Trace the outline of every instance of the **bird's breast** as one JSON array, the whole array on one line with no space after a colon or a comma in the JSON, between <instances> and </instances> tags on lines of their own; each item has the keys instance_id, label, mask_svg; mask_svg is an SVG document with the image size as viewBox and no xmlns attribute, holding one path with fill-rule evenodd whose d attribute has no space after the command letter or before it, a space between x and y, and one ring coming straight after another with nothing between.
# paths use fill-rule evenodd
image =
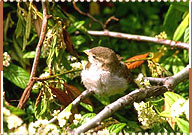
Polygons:
<instances>
[{"instance_id":1,"label":"bird's breast","mask_svg":"<svg viewBox=\"0 0 192 135\"><path fill-rule=\"evenodd\" d=\"M94 91L95 93L99 95L105 96L109 96L120 93L126 90L128 85L127 81L126 79L122 77L122 78L114 74L112 74L108 71L102 70L101 68L97 68L93 66L89 66L91 67L87 69L84 69L81 73L81 78L83 83L87 89L95 90Z\"/></svg>"}]
</instances>

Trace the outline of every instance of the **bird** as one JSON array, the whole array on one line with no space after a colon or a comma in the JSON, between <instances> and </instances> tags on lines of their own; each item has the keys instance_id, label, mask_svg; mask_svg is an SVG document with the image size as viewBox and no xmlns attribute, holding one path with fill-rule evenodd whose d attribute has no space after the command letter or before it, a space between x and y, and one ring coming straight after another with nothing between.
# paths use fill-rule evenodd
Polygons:
<instances>
[{"instance_id":1,"label":"bird","mask_svg":"<svg viewBox=\"0 0 192 135\"><path fill-rule=\"evenodd\" d=\"M100 96L104 96L109 97L113 95L120 94L124 92L128 87L128 85L131 81L131 76L129 71L125 64L120 60L120 56L117 54L111 49L106 47L99 46L88 50L84 51L88 56L88 62L86 66L83 69L81 73L81 78L82 82L86 89L94 91L94 93Z\"/></svg>"}]
</instances>

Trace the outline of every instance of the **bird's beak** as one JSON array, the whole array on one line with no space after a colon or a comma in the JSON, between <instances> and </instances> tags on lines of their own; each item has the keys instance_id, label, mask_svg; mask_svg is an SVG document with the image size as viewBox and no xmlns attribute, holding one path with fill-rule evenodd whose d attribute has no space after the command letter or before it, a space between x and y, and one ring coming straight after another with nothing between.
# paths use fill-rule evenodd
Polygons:
<instances>
[{"instance_id":1,"label":"bird's beak","mask_svg":"<svg viewBox=\"0 0 192 135\"><path fill-rule=\"evenodd\" d=\"M82 51L89 56L90 54L89 50L90 51L89 49Z\"/></svg>"}]
</instances>

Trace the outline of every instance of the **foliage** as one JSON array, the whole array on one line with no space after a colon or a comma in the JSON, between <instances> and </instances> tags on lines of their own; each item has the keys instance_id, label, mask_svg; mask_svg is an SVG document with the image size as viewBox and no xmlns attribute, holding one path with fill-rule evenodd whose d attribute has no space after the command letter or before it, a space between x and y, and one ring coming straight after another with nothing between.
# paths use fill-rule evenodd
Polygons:
<instances>
[{"instance_id":1,"label":"foliage","mask_svg":"<svg viewBox=\"0 0 192 135\"><path fill-rule=\"evenodd\" d=\"M137 84L130 84L129 88L126 93L139 87L149 87L152 85L147 80L143 80L141 76L164 77L174 75L184 68L188 63L189 59L188 51L177 48L172 48L167 46L146 42L138 42L128 40L99 36L92 36L87 33L88 30L104 30L100 23L94 21L89 17L79 14L73 7L72 3L47 3L48 14L53 16L49 18L44 41L41 50L40 61L37 68L36 76L42 78L48 78L47 80L35 82L30 97L23 110L17 109L16 106L22 94L28 83L37 45L39 38L42 20L42 8L40 3L31 2L21 3L7 3L4 3L4 26L3 35L5 56L3 60L4 70L4 96L5 108L3 109L4 115L4 132L10 133L12 132L17 133L23 128L25 132L36 133L41 132L57 134L58 133L67 133L69 128L73 129L81 125L92 118L103 108L124 94L117 95L110 97L101 97L94 95L90 98L83 101L80 106L72 111L72 107L70 103L85 89L81 83L80 76L80 72L87 63L87 58L83 51L96 46L104 46L112 49L125 59L136 60L141 57L142 61L138 61L136 65L132 64L131 72L133 73L134 78L137 78ZM118 2L114 3L110 2L87 2L85 3L76 3L80 10L88 13L104 24L109 17L114 16L120 20L118 21L112 20L106 25L108 30L125 33L149 36L161 39L167 39L189 43L189 8L187 2L160 3ZM173 92L168 92L161 96L147 99L143 102L143 106L139 106L140 111L135 111L132 104L116 112L93 130L89 130L88 132L98 131L98 134L108 133L152 132L188 132L188 115L187 111L188 93L188 80L178 85ZM152 126L142 125L144 120L148 122L146 116L142 111L149 111L151 117L164 119L160 122L151 120ZM171 107L177 105L180 100L183 102L179 104L181 109L180 114L173 117ZM13 117L20 122L10 126L9 116ZM59 118L57 123L51 124L47 121L54 117ZM65 107L65 110L60 113ZM7 56L10 55L11 59Z\"/></svg>"}]
</instances>

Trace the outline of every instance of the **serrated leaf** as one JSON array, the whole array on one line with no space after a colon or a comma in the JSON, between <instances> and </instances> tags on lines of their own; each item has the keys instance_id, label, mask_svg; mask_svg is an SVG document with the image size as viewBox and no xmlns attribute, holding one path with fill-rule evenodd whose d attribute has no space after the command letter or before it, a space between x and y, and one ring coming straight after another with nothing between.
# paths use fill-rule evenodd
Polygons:
<instances>
[{"instance_id":1,"label":"serrated leaf","mask_svg":"<svg viewBox=\"0 0 192 135\"><path fill-rule=\"evenodd\" d=\"M189 54L188 50L183 50L183 59L185 63L189 63Z\"/></svg>"},{"instance_id":2,"label":"serrated leaf","mask_svg":"<svg viewBox=\"0 0 192 135\"><path fill-rule=\"evenodd\" d=\"M178 126L180 130L184 133L189 133L189 122L186 120L179 118L177 118L175 119Z\"/></svg>"},{"instance_id":3,"label":"serrated leaf","mask_svg":"<svg viewBox=\"0 0 192 135\"><path fill-rule=\"evenodd\" d=\"M30 77L29 73L27 71L20 67L14 64L10 64L10 66L6 67L3 68L3 77L4 77L13 83L17 86L23 89L27 86L28 81Z\"/></svg>"},{"instance_id":4,"label":"serrated leaf","mask_svg":"<svg viewBox=\"0 0 192 135\"><path fill-rule=\"evenodd\" d=\"M34 58L35 56L36 51L35 53L35 51L31 51L26 53L23 55L23 58Z\"/></svg>"},{"instance_id":5,"label":"serrated leaf","mask_svg":"<svg viewBox=\"0 0 192 135\"><path fill-rule=\"evenodd\" d=\"M97 115L94 113L87 113L82 116L80 122L79 120L79 124L83 124L87 122L87 119L91 119Z\"/></svg>"},{"instance_id":6,"label":"serrated leaf","mask_svg":"<svg viewBox=\"0 0 192 135\"><path fill-rule=\"evenodd\" d=\"M80 105L84 107L86 109L91 112L93 112L93 107L91 105L83 103L84 102L80 102Z\"/></svg>"},{"instance_id":7,"label":"serrated leaf","mask_svg":"<svg viewBox=\"0 0 192 135\"><path fill-rule=\"evenodd\" d=\"M119 124L114 124L108 127L107 129L108 129L110 133L119 133L121 130L122 132L122 130L126 125L126 123L117 123Z\"/></svg>"},{"instance_id":8,"label":"serrated leaf","mask_svg":"<svg viewBox=\"0 0 192 135\"><path fill-rule=\"evenodd\" d=\"M183 97L178 94L171 92L166 92L165 94L164 92L165 102L168 103L168 104L170 108L173 104L173 103L179 99L185 99Z\"/></svg>"},{"instance_id":9,"label":"serrated leaf","mask_svg":"<svg viewBox=\"0 0 192 135\"><path fill-rule=\"evenodd\" d=\"M186 28L184 35L184 41L185 43L189 43L189 28L190 27Z\"/></svg>"},{"instance_id":10,"label":"serrated leaf","mask_svg":"<svg viewBox=\"0 0 192 135\"><path fill-rule=\"evenodd\" d=\"M177 28L175 32L174 31L173 39L174 41L178 41L182 36L184 34L185 30L189 24L189 12L187 15Z\"/></svg>"}]
</instances>

